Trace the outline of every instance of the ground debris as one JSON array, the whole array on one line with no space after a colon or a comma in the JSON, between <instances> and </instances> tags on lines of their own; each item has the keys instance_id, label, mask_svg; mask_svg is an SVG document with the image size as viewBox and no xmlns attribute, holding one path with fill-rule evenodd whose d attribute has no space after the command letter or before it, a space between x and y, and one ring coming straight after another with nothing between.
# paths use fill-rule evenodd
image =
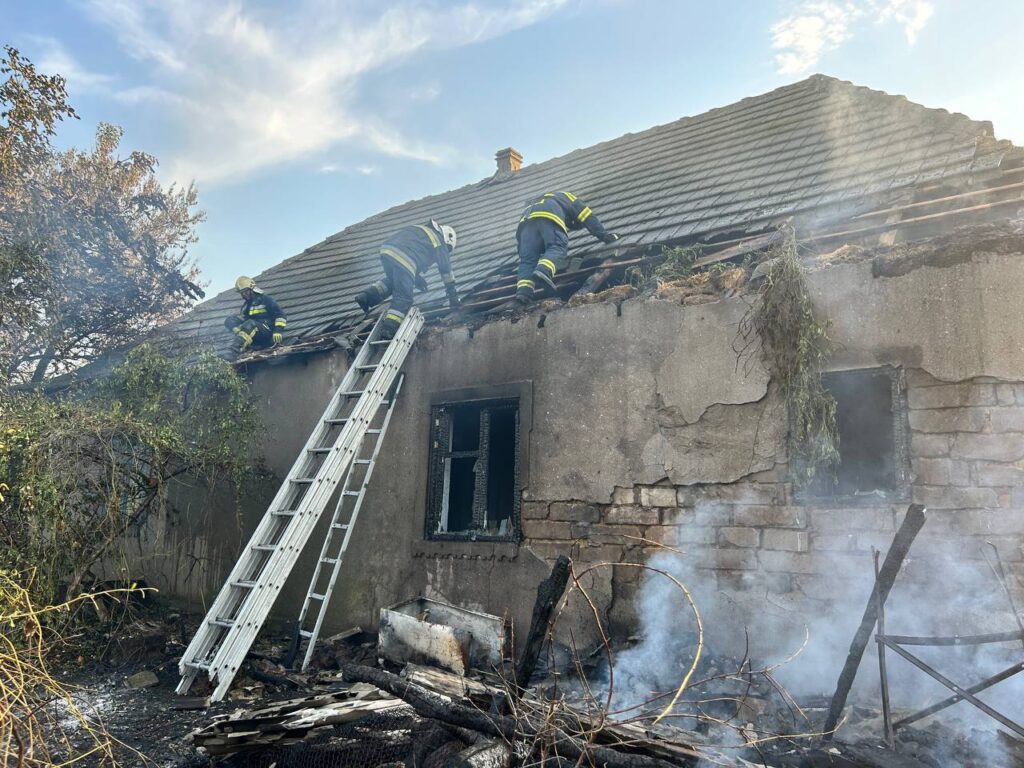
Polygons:
<instances>
[{"instance_id":1,"label":"ground debris","mask_svg":"<svg viewBox=\"0 0 1024 768\"><path fill-rule=\"evenodd\" d=\"M568 304L571 307L575 307L590 304L606 302L620 302L633 297L637 294L637 290L633 286L627 285L618 285L595 293L579 294L575 294L569 299Z\"/></svg>"},{"instance_id":2,"label":"ground debris","mask_svg":"<svg viewBox=\"0 0 1024 768\"><path fill-rule=\"evenodd\" d=\"M144 670L131 675L126 679L126 683L129 687L138 689L149 688L159 684L159 680L156 674L148 670Z\"/></svg>"},{"instance_id":3,"label":"ground debris","mask_svg":"<svg viewBox=\"0 0 1024 768\"><path fill-rule=\"evenodd\" d=\"M399 699L385 694L370 686L352 686L344 690L281 702L262 709L247 712L240 710L229 715L216 718L213 723L193 733L190 738L194 744L213 756L227 755L302 742L322 734L332 726L356 722L364 718L404 706Z\"/></svg>"}]
</instances>

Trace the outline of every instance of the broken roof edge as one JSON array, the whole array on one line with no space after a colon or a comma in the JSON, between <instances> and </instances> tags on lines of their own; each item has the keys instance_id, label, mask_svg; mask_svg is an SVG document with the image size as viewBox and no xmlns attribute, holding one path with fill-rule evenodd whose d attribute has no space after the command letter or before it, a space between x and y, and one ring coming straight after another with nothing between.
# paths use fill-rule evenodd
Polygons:
<instances>
[{"instance_id":1,"label":"broken roof edge","mask_svg":"<svg viewBox=\"0 0 1024 768\"><path fill-rule=\"evenodd\" d=\"M980 250L998 253L1024 253L1024 200L1020 200L1021 216L1013 219L964 224L944 233L921 237L894 244L861 245L853 242L827 247L801 256L801 260L810 273L844 264L872 261L874 277L902 276L923 267L947 267L966 260L970 253ZM539 312L546 313L573 309L594 303L613 302L618 304L636 299L666 301L676 300L650 291L637 291L623 282L585 296L541 300L518 312L493 314L483 311L455 319L445 312L430 318L431 310L421 306L429 320L424 332L441 333L460 327L476 329L512 318L516 320ZM724 247L720 253L730 252L721 259L714 259L711 253L690 277L666 283L666 287L671 288L701 274L713 273L723 264L758 252L763 257L777 240L772 236L777 227L747 238L738 245ZM283 347L264 353L255 353L234 363L240 367L332 350L346 345L333 344L323 349L295 349ZM359 326L371 324L376 315L372 314L349 326L319 335L316 339L335 340L348 334L358 336ZM562 279L589 274L603 267L618 269L637 263L634 258L624 258L610 265L596 265L560 275ZM702 291L693 295L701 297L700 304L719 300L746 292L725 287L715 294ZM977 242L965 245L965 240L976 236ZM752 264L749 280L757 279ZM730 272L744 267L735 264Z\"/></svg>"}]
</instances>

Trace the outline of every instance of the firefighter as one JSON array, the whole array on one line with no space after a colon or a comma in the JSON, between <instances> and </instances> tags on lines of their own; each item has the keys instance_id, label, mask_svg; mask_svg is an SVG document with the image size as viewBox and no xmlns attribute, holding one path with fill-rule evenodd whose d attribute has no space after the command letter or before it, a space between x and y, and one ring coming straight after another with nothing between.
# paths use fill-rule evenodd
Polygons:
<instances>
[{"instance_id":1,"label":"firefighter","mask_svg":"<svg viewBox=\"0 0 1024 768\"><path fill-rule=\"evenodd\" d=\"M392 338L412 305L414 287L426 291L426 283L421 274L435 263L445 287L450 307L454 310L459 309L459 300L449 257L456 245L456 232L451 226L439 224L433 220L424 225L409 225L395 232L380 246L379 253L385 276L356 295L354 300L364 312L392 296L391 303L382 325L382 338Z\"/></svg>"},{"instance_id":2,"label":"firefighter","mask_svg":"<svg viewBox=\"0 0 1024 768\"><path fill-rule=\"evenodd\" d=\"M256 285L252 277L240 276L235 283L235 289L242 296L244 303L239 313L226 318L224 326L241 340L239 351L245 351L251 347L255 349L265 349L281 344L283 337L283 332L287 325L287 319L277 302Z\"/></svg>"},{"instance_id":3,"label":"firefighter","mask_svg":"<svg viewBox=\"0 0 1024 768\"><path fill-rule=\"evenodd\" d=\"M612 243L619 239L619 235L607 231L591 208L570 192L548 192L527 206L520 221L516 235L519 261L515 300L508 305L527 305L546 289L555 292L554 277L567 261L568 232L585 227L594 237L606 243Z\"/></svg>"}]
</instances>

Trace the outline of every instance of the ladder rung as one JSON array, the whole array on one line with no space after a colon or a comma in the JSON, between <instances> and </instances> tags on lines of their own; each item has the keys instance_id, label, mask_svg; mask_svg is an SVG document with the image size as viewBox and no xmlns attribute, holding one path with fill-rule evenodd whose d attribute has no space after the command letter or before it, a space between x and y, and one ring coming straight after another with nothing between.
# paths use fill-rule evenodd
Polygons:
<instances>
[{"instance_id":1,"label":"ladder rung","mask_svg":"<svg viewBox=\"0 0 1024 768\"><path fill-rule=\"evenodd\" d=\"M424 322L421 313L412 308L409 319L401 325L397 338L382 339L382 324L376 325L354 365L336 386L306 447L300 451L258 529L243 552L181 659L182 676L178 692L186 693L200 670L205 670L216 686L209 698L218 702L227 691L246 654L269 613L285 579L292 573L301 548L310 540L317 519L332 500L328 489L354 499L347 514L340 501L328 522L329 528L304 600L302 620L295 629L304 646L308 665L341 564L372 472L402 386L401 366ZM352 465L364 465L364 479L358 481L350 474ZM323 578L325 565L331 569L332 583L328 586L316 581ZM348 470L324 474L343 459ZM317 627L304 622L307 616L316 615ZM307 611L314 600L320 603L311 614ZM368 443L362 438L373 435Z\"/></svg>"}]
</instances>

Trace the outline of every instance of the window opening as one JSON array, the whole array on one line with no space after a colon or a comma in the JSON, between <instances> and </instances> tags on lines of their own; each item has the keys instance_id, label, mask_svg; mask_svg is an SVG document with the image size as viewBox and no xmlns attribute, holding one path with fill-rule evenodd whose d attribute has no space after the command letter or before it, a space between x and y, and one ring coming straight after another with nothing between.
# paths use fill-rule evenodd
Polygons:
<instances>
[{"instance_id":1,"label":"window opening","mask_svg":"<svg viewBox=\"0 0 1024 768\"><path fill-rule=\"evenodd\" d=\"M519 501L518 497L519 451L518 400L488 400L440 405L432 407L432 437L430 451L430 485L428 493L427 537L485 540L519 540Z\"/></svg>"},{"instance_id":2,"label":"window opening","mask_svg":"<svg viewBox=\"0 0 1024 768\"><path fill-rule=\"evenodd\" d=\"M908 468L906 410L902 372L894 367L823 374L822 380L825 387L836 400L840 458L837 467L821 467L808 490L812 497L856 497L889 499L904 498L907 490Z\"/></svg>"}]
</instances>

